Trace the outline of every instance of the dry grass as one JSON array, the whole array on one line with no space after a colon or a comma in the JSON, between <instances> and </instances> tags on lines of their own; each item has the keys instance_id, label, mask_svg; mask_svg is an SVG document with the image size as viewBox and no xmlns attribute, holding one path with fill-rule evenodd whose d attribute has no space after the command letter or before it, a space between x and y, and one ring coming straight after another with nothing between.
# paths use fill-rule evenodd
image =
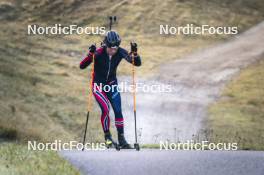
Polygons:
<instances>
[{"instance_id":1,"label":"dry grass","mask_svg":"<svg viewBox=\"0 0 264 175\"><path fill-rule=\"evenodd\" d=\"M264 101L264 60L259 63L251 66L245 70L243 70L239 76L230 82L223 92L222 97L219 101L212 105L209 109L210 114L208 123L209 129L214 132L210 135L210 140L214 142L234 142L238 143L240 149L264 150Z\"/></svg>"},{"instance_id":2,"label":"dry grass","mask_svg":"<svg viewBox=\"0 0 264 175\"><path fill-rule=\"evenodd\" d=\"M167 61L177 59L197 49L228 39L228 36L189 36L166 37L158 35L159 24L183 25L189 23L200 25L205 24L231 26L238 25L241 32L264 19L263 4L261 0L248 1L236 0L231 2L227 1L186 1L182 0L176 1L169 0L163 1L141 1L137 0L131 1L124 1L120 4L115 1L106 1L52 0L4 1L0 2L0 18L1 22L0 31L0 90L0 133L2 137L22 140L35 139L44 141L57 139L66 140L81 140L86 113L86 100L88 89L87 71L80 71L78 67L79 61L85 54L89 45L93 42L99 43L102 38L94 36L79 36L75 35L67 36L26 36L27 24L49 25L59 23L66 25L74 23L84 26L89 25L107 25L106 16L111 15L117 15L120 21L116 27L123 39L122 45L127 49L129 41L133 39L139 43L139 51L143 58L143 66L137 70L139 76L154 75L159 65ZM91 119L89 132L91 140L100 141L102 133L98 113L99 109L95 103ZM130 74L129 65L124 62L119 70L119 74Z\"/></svg>"}]
</instances>

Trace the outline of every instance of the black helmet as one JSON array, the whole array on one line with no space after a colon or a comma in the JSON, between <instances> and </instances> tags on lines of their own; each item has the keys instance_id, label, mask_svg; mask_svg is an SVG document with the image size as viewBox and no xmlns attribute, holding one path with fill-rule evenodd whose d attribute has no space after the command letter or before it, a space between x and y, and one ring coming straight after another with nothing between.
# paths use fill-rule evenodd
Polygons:
<instances>
[{"instance_id":1,"label":"black helmet","mask_svg":"<svg viewBox=\"0 0 264 175\"><path fill-rule=\"evenodd\" d=\"M121 43L121 39L118 34L117 32L113 31L108 31L106 34L104 41L104 43L105 43L107 47L119 47L120 43Z\"/></svg>"}]
</instances>

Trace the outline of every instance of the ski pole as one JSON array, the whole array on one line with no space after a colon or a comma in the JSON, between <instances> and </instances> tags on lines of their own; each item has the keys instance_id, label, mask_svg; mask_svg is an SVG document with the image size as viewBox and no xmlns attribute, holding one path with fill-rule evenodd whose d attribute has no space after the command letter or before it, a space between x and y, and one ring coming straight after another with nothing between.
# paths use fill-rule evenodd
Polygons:
<instances>
[{"instance_id":1,"label":"ski pole","mask_svg":"<svg viewBox=\"0 0 264 175\"><path fill-rule=\"evenodd\" d=\"M110 19L109 24L109 30L111 31L113 23L114 21L115 23L117 19L116 16L109 16L109 21Z\"/></svg>"},{"instance_id":2,"label":"ski pole","mask_svg":"<svg viewBox=\"0 0 264 175\"><path fill-rule=\"evenodd\" d=\"M84 151L84 146L86 139L87 128L88 126L89 114L91 110L92 104L92 96L93 86L94 70L94 54L93 52L92 59L92 64L90 76L91 76L90 79L89 89L88 100L88 104L87 108L88 106L87 110L88 108L86 119L85 130L83 140L83 146L82 151Z\"/></svg>"},{"instance_id":3,"label":"ski pole","mask_svg":"<svg viewBox=\"0 0 264 175\"><path fill-rule=\"evenodd\" d=\"M138 144L137 141L137 127L136 112L136 93L135 78L135 63L134 58L134 54L132 51L132 76L133 92L133 108L134 114L135 130L135 141L134 148L135 146L136 150L140 151L138 150L140 149Z\"/></svg>"}]
</instances>

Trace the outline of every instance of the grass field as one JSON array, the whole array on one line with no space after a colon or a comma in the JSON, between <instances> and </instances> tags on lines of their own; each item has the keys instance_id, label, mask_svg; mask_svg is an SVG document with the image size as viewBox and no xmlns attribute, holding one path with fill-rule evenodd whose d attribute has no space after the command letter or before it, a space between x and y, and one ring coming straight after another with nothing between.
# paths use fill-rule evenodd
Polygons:
<instances>
[{"instance_id":1,"label":"grass field","mask_svg":"<svg viewBox=\"0 0 264 175\"><path fill-rule=\"evenodd\" d=\"M10 143L1 144L0 149L0 175L13 175L17 174L22 175L55 175L53 174L62 175L79 175L79 172L74 168L65 160L58 156L56 152L52 151L29 151L26 146L18 144Z\"/></svg>"},{"instance_id":2,"label":"grass field","mask_svg":"<svg viewBox=\"0 0 264 175\"><path fill-rule=\"evenodd\" d=\"M119 20L118 25L114 26L123 38L122 44L126 49L130 40L136 40L139 44L139 51L143 59L143 66L137 70L138 76L144 76L155 75L160 65L164 62L177 59L194 51L225 40L231 36L207 36L162 36L158 34L159 24L182 25L192 23L198 26L205 24L216 26L238 26L240 33L264 19L263 2L259 0L248 1L244 0L224 1L215 0L211 1L202 0L194 1L174 0L142 1L104 1L56 0L29 0L25 1L13 0L9 1L0 0L0 22L5 25L0 25L0 90L0 137L11 140L16 140L22 142L29 140L53 141L55 139L66 140L81 140L86 113L86 104L88 88L87 71L79 71L79 62L86 53L89 45L94 42L100 43L103 37L78 35L65 36L26 36L27 24L51 25L59 22L64 25L75 24L83 26L107 25L107 15L116 15ZM102 141L102 134L98 112L99 108L95 105L90 119L89 141ZM130 74L130 66L123 61L118 71L119 75Z\"/></svg>"},{"instance_id":3,"label":"grass field","mask_svg":"<svg viewBox=\"0 0 264 175\"><path fill-rule=\"evenodd\" d=\"M211 141L216 142L235 142L239 144L239 149L264 150L264 81L264 62L263 60L243 70L239 76L232 80L224 90L221 98L215 103L211 105L209 109L209 113L210 113L208 122L209 128L212 132L210 137Z\"/></svg>"}]
</instances>

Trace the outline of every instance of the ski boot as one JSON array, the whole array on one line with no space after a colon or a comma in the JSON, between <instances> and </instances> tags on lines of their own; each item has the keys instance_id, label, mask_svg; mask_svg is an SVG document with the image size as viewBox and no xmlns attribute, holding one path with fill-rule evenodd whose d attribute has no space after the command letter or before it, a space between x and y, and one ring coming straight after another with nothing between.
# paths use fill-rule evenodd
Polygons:
<instances>
[{"instance_id":1,"label":"ski boot","mask_svg":"<svg viewBox=\"0 0 264 175\"><path fill-rule=\"evenodd\" d=\"M120 149L118 145L114 140L113 142L112 136L110 132L106 132L105 135L105 140L106 146L109 150L109 148L113 148L113 146L116 150L120 150Z\"/></svg>"},{"instance_id":2,"label":"ski boot","mask_svg":"<svg viewBox=\"0 0 264 175\"><path fill-rule=\"evenodd\" d=\"M132 149L131 145L127 143L127 141L125 139L124 134L118 134L118 138L119 146L121 149Z\"/></svg>"}]
</instances>

